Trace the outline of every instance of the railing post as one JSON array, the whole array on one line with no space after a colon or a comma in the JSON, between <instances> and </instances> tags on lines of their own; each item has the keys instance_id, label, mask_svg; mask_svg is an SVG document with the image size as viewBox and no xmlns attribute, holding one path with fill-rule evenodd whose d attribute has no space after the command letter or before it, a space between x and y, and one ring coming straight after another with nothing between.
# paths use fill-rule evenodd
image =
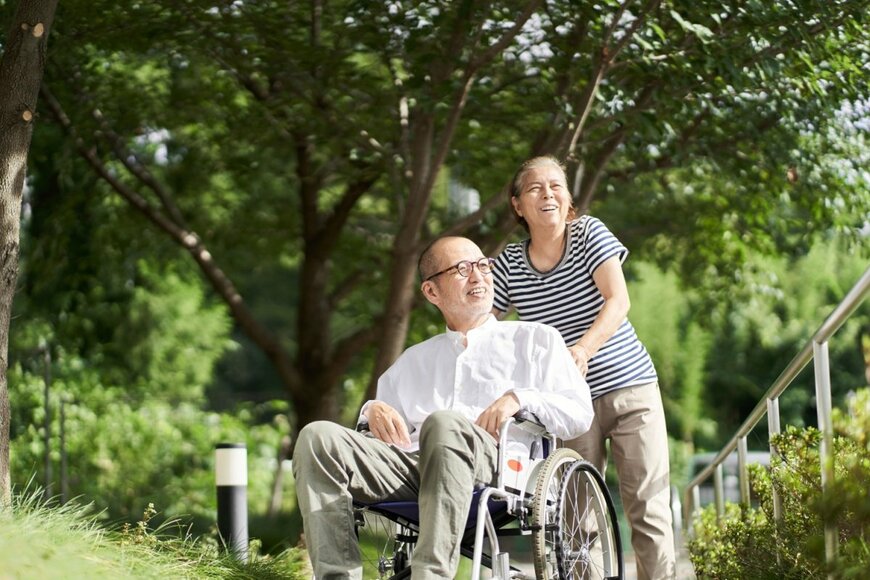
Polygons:
<instances>
[{"instance_id":1,"label":"railing post","mask_svg":"<svg viewBox=\"0 0 870 580\"><path fill-rule=\"evenodd\" d=\"M822 498L828 497L830 486L833 482L833 466L832 449L833 441L831 387L828 348L827 341L819 343L814 340L813 347L818 426L822 436L820 450ZM835 523L828 522L825 526L825 551L827 564L831 564L835 560L837 552L837 532Z\"/></svg>"},{"instance_id":2,"label":"railing post","mask_svg":"<svg viewBox=\"0 0 870 580\"><path fill-rule=\"evenodd\" d=\"M780 418L778 398L767 399L769 446L771 458L778 457L778 451L772 442L773 437L781 433ZM772 486L772 494L774 518L777 525L781 522L782 516L782 506L781 499L777 490L776 486Z\"/></svg>"},{"instance_id":3,"label":"railing post","mask_svg":"<svg viewBox=\"0 0 870 580\"><path fill-rule=\"evenodd\" d=\"M770 456L772 465L774 458L778 457L778 451L772 441L775 436L781 433L780 416L779 409L778 398L768 398L767 402L769 445ZM771 489L774 519L774 533L778 536L782 518L782 501L776 485L771 485ZM781 562L781 554L778 548L776 555L778 565ZM777 540L774 545L779 546L779 541Z\"/></svg>"},{"instance_id":4,"label":"railing post","mask_svg":"<svg viewBox=\"0 0 870 580\"><path fill-rule=\"evenodd\" d=\"M690 537L694 537L694 521L697 513L700 509L700 489L697 485L692 488L691 500L688 504L688 526Z\"/></svg>"},{"instance_id":5,"label":"railing post","mask_svg":"<svg viewBox=\"0 0 870 580\"><path fill-rule=\"evenodd\" d=\"M671 485L671 511L674 532L674 548L676 553L679 553L683 546L682 529L682 526L678 524L682 515L682 505L679 491L675 485Z\"/></svg>"},{"instance_id":6,"label":"railing post","mask_svg":"<svg viewBox=\"0 0 870 580\"><path fill-rule=\"evenodd\" d=\"M724 515L724 494L723 471L723 464L719 463L716 467L714 473L714 498L717 517L717 523L720 523Z\"/></svg>"},{"instance_id":7,"label":"railing post","mask_svg":"<svg viewBox=\"0 0 870 580\"><path fill-rule=\"evenodd\" d=\"M747 465L747 438L744 436L739 438L737 443L738 459L738 471L740 494L741 504L746 508L750 508L750 490Z\"/></svg>"}]
</instances>

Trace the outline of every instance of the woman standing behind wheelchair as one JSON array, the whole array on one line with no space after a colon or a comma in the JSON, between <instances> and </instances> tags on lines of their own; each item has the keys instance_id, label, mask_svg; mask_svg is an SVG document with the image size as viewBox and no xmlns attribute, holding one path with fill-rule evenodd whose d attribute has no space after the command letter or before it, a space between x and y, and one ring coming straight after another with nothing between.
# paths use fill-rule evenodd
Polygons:
<instances>
[{"instance_id":1,"label":"woman standing behind wheelchair","mask_svg":"<svg viewBox=\"0 0 870 580\"><path fill-rule=\"evenodd\" d=\"M670 505L668 441L660 392L653 363L626 316L631 304L621 266L629 252L599 219L586 215L576 218L564 166L552 156L532 158L521 165L510 187L510 205L518 222L527 230L531 238L508 246L496 260L494 313L501 316L513 305L521 319L549 324L560 331L575 361L590 386L595 416L591 429L579 438L565 443L604 473L607 460L605 443L609 438L612 458L618 474L620 494L631 529L639 579L662 579L675 577L675 558Z\"/></svg>"}]
</instances>

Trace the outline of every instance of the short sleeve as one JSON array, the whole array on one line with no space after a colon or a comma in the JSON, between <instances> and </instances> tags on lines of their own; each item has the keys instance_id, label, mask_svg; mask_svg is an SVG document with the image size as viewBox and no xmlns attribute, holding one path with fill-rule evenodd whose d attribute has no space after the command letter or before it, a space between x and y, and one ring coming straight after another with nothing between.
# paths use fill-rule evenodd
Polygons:
<instances>
[{"instance_id":1,"label":"short sleeve","mask_svg":"<svg viewBox=\"0 0 870 580\"><path fill-rule=\"evenodd\" d=\"M507 258L507 249L496 258L493 280L494 284L494 307L502 312L507 312L511 304L509 288L510 268L509 261Z\"/></svg>"},{"instance_id":2,"label":"short sleeve","mask_svg":"<svg viewBox=\"0 0 870 580\"><path fill-rule=\"evenodd\" d=\"M615 256L619 258L620 263L624 263L628 255L628 250L609 230L601 221L588 215L583 234L585 265L588 272L591 276L601 264L610 258Z\"/></svg>"}]
</instances>

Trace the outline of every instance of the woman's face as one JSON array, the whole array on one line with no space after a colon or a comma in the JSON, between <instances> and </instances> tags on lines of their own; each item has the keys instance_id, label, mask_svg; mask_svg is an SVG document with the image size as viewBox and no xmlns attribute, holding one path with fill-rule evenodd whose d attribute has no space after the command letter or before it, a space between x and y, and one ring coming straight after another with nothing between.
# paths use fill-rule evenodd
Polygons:
<instances>
[{"instance_id":1,"label":"woman's face","mask_svg":"<svg viewBox=\"0 0 870 580\"><path fill-rule=\"evenodd\" d=\"M515 211L526 220L532 233L543 228L564 227L571 204L571 199L565 176L561 168L551 163L546 163L527 170L523 178L519 196L511 198Z\"/></svg>"}]
</instances>

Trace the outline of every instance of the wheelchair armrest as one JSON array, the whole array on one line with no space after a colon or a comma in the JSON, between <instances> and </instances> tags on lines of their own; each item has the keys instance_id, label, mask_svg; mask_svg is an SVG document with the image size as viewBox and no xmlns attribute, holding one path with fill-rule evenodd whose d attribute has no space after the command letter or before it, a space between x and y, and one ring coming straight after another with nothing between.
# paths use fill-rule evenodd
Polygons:
<instances>
[{"instance_id":1,"label":"wheelchair armrest","mask_svg":"<svg viewBox=\"0 0 870 580\"><path fill-rule=\"evenodd\" d=\"M502 449L509 439L509 434L512 430L521 432L536 438L543 439L550 439L552 436L533 413L526 411L521 411L511 417L508 417L501 423L499 431L499 447Z\"/></svg>"},{"instance_id":2,"label":"wheelchair armrest","mask_svg":"<svg viewBox=\"0 0 870 580\"><path fill-rule=\"evenodd\" d=\"M521 410L514 415L505 419L500 426L500 441L504 439L507 433L510 429L515 429L538 436L548 436L547 430L538 417L529 411Z\"/></svg>"},{"instance_id":3,"label":"wheelchair armrest","mask_svg":"<svg viewBox=\"0 0 870 580\"><path fill-rule=\"evenodd\" d=\"M542 423L536 415L530 411L524 409L520 409L517 413L513 415L514 421L517 423L530 422L542 427L543 427Z\"/></svg>"}]
</instances>

